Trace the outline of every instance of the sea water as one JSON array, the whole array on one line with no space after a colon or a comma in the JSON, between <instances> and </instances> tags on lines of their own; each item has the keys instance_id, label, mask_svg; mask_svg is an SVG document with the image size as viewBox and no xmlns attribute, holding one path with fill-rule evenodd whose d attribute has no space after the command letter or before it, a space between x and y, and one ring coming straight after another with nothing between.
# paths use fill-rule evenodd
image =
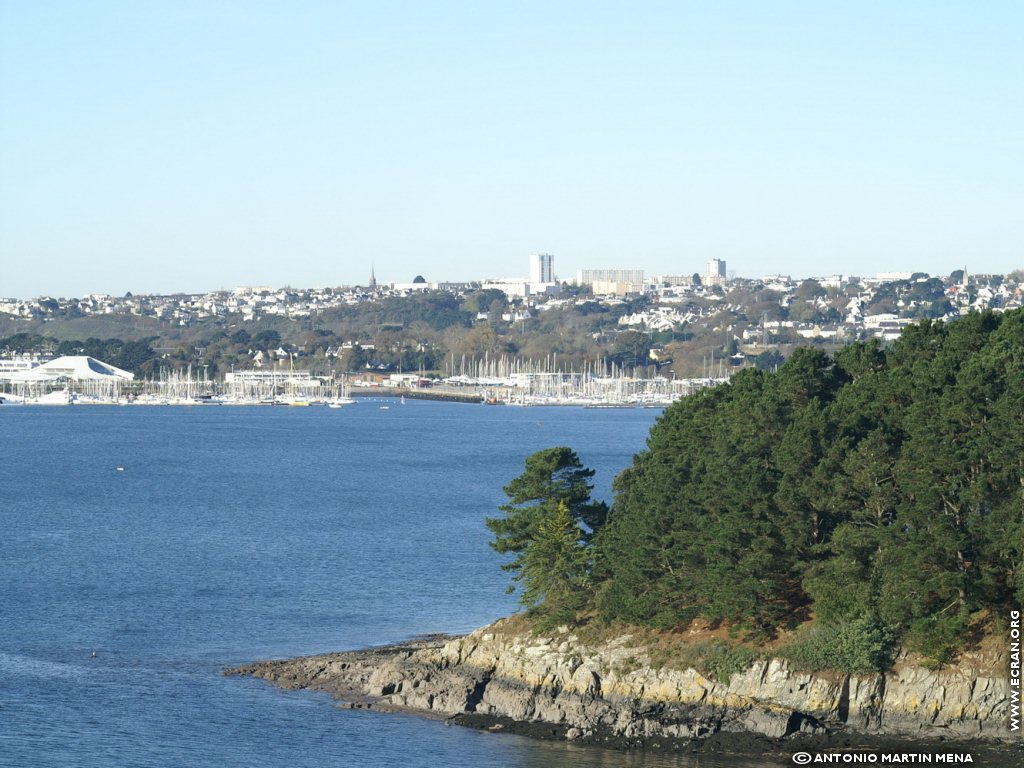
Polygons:
<instances>
[{"instance_id":1,"label":"sea water","mask_svg":"<svg viewBox=\"0 0 1024 768\"><path fill-rule=\"evenodd\" d=\"M417 401L361 401L345 408L119 407L0 406L0 766L240 766L654 766L684 764L673 756L612 751L468 730L413 716L337 709L325 694L285 692L258 680L221 676L224 667L255 660L365 647L437 632L462 633L517 609L484 522L505 499L502 487L523 470L525 456L548 446L569 445L595 470L595 494L609 499L611 480L640 449L659 411L497 407Z\"/></svg>"}]
</instances>

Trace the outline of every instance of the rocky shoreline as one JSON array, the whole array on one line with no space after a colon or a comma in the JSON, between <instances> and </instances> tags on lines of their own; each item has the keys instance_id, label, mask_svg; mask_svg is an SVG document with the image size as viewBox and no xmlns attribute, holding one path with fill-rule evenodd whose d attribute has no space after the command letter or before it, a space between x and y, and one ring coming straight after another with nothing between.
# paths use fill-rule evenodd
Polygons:
<instances>
[{"instance_id":1,"label":"rocky shoreline","mask_svg":"<svg viewBox=\"0 0 1024 768\"><path fill-rule=\"evenodd\" d=\"M955 751L996 756L993 765L1020 764L1024 759L1020 734L1011 734L1007 726L1009 693L1007 680L975 674L964 667L940 671L906 666L886 674L855 676L794 671L783 660L760 661L725 682L708 679L695 671L656 667L626 636L590 648L568 631L537 637L503 620L462 637L430 636L394 646L243 665L224 674L260 677L282 688L325 691L346 707L421 713L468 727L619 748L640 748L763 755L825 750L888 751Z\"/></svg>"}]
</instances>

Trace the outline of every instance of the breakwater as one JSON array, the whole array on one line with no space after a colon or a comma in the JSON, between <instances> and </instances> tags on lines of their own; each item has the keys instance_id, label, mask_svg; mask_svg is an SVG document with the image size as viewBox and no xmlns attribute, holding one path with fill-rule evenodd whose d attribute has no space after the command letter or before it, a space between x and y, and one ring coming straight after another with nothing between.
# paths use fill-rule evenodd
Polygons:
<instances>
[{"instance_id":1,"label":"breakwater","mask_svg":"<svg viewBox=\"0 0 1024 768\"><path fill-rule=\"evenodd\" d=\"M349 394L356 399L365 399L377 397L397 398L402 397L409 399L480 404L484 402L485 393L476 390L462 391L445 390L438 388L432 388L414 389L406 387L385 387L381 386L370 388L354 388Z\"/></svg>"}]
</instances>

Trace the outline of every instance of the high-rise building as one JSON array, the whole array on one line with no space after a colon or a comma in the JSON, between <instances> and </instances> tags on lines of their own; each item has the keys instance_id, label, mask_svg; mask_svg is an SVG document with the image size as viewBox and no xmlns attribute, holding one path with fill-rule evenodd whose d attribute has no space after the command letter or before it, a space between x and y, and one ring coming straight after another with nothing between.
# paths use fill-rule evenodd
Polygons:
<instances>
[{"instance_id":1,"label":"high-rise building","mask_svg":"<svg viewBox=\"0 0 1024 768\"><path fill-rule=\"evenodd\" d=\"M530 273L529 282L537 284L555 282L553 268L553 262L554 258L553 254L533 254L529 257Z\"/></svg>"},{"instance_id":2,"label":"high-rise building","mask_svg":"<svg viewBox=\"0 0 1024 768\"><path fill-rule=\"evenodd\" d=\"M707 264L707 278L717 278L723 281L726 277L726 264L725 260L717 259L710 259Z\"/></svg>"},{"instance_id":3,"label":"high-rise building","mask_svg":"<svg viewBox=\"0 0 1024 768\"><path fill-rule=\"evenodd\" d=\"M589 285L595 294L604 295L604 294L625 295L633 293L641 293L646 289L644 270L622 269L581 269L576 272L576 285Z\"/></svg>"},{"instance_id":4,"label":"high-rise building","mask_svg":"<svg viewBox=\"0 0 1024 768\"><path fill-rule=\"evenodd\" d=\"M591 285L596 282L604 282L629 283L643 286L645 278L644 270L626 269L579 269L576 274L576 284L581 285Z\"/></svg>"}]
</instances>

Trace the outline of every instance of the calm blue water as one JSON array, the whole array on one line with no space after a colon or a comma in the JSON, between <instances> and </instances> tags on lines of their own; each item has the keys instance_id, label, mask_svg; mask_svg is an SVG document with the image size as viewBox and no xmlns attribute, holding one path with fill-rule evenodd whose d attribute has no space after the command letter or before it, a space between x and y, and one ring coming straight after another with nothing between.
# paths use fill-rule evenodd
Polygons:
<instances>
[{"instance_id":1,"label":"calm blue water","mask_svg":"<svg viewBox=\"0 0 1024 768\"><path fill-rule=\"evenodd\" d=\"M521 471L527 454L545 447L570 444L597 473L597 491L607 498L612 478L641 447L658 410L517 409L415 401L404 406L363 401L345 409L305 408L0 407L0 766L369 766L550 766L675 765L671 757L617 753L464 730L420 718L339 710L322 694L280 692L260 681L221 677L222 667L248 661L381 644L433 632L462 632L514 611L483 521L504 499L501 487Z\"/></svg>"}]
</instances>

